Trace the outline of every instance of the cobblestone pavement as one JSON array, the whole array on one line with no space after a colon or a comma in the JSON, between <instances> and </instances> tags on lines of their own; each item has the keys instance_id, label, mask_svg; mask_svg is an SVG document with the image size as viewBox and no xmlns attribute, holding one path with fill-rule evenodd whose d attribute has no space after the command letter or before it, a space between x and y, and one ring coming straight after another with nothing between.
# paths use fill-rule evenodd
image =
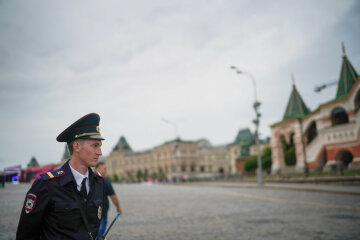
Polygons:
<instances>
[{"instance_id":1,"label":"cobblestone pavement","mask_svg":"<svg viewBox=\"0 0 360 240\"><path fill-rule=\"evenodd\" d=\"M229 188L176 185L154 185L140 184L126 185L114 184L114 188L118 195L124 212L114 225L106 240L116 240L120 239L133 240L182 240L253 239L312 239L316 240L343 239L360 239L360 196L310 192L304 192L270 189ZM5 189L0 189L0 201L2 205L0 209L0 240L14 239L20 212L26 192L29 188L30 184L21 184L19 185L7 185ZM109 223L115 217L115 210L112 205L109 214Z\"/></svg>"}]
</instances>

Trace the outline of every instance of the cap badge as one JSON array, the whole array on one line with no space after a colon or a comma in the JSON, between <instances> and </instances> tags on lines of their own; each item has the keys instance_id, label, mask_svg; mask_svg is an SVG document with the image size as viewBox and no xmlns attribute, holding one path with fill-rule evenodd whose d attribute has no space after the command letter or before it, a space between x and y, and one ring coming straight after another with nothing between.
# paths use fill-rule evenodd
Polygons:
<instances>
[{"instance_id":1,"label":"cap badge","mask_svg":"<svg viewBox=\"0 0 360 240\"><path fill-rule=\"evenodd\" d=\"M99 132L99 126L96 126L96 131Z\"/></svg>"},{"instance_id":2,"label":"cap badge","mask_svg":"<svg viewBox=\"0 0 360 240\"><path fill-rule=\"evenodd\" d=\"M24 208L26 214L30 213L34 208L35 206L35 204L37 197L35 194L31 193L30 192L27 196Z\"/></svg>"}]
</instances>

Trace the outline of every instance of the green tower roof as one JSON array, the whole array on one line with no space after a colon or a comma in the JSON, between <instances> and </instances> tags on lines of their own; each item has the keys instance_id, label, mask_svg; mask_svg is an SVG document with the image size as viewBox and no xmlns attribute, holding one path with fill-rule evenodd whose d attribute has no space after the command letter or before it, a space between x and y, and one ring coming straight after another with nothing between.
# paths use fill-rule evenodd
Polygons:
<instances>
[{"instance_id":1,"label":"green tower roof","mask_svg":"<svg viewBox=\"0 0 360 240\"><path fill-rule=\"evenodd\" d=\"M342 44L342 49L343 53L342 55L343 59L340 76L338 84L338 87L336 95L336 100L341 99L347 96L353 85L355 83L358 76L357 72L355 70L346 56L344 44Z\"/></svg>"},{"instance_id":2,"label":"green tower roof","mask_svg":"<svg viewBox=\"0 0 360 240\"><path fill-rule=\"evenodd\" d=\"M70 155L67 144L65 144L65 148L62 159L67 159L65 160L70 159L71 156Z\"/></svg>"},{"instance_id":3,"label":"green tower roof","mask_svg":"<svg viewBox=\"0 0 360 240\"><path fill-rule=\"evenodd\" d=\"M121 136L118 142L114 148L113 150L116 151L114 150L121 151L132 151L131 147L130 146L127 142L125 138L126 137Z\"/></svg>"},{"instance_id":4,"label":"green tower roof","mask_svg":"<svg viewBox=\"0 0 360 240\"><path fill-rule=\"evenodd\" d=\"M240 129L233 143L241 144L245 144L250 145L254 143L254 137L249 128L243 128L245 129Z\"/></svg>"},{"instance_id":5,"label":"green tower roof","mask_svg":"<svg viewBox=\"0 0 360 240\"><path fill-rule=\"evenodd\" d=\"M301 118L307 115L310 111L304 102L296 88L294 81L293 79L293 87L287 106L283 119L284 120L286 120L294 118Z\"/></svg>"}]
</instances>

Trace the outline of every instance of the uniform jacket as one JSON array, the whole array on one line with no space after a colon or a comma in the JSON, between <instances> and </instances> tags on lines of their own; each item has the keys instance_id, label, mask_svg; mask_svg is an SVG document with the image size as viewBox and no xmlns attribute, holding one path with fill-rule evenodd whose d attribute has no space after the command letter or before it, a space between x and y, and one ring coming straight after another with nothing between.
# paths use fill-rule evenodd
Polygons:
<instances>
[{"instance_id":1,"label":"uniform jacket","mask_svg":"<svg viewBox=\"0 0 360 240\"><path fill-rule=\"evenodd\" d=\"M74 190L84 206L92 235L95 239L98 231L104 199L104 181L101 175L96 175L89 167L89 184L90 188L86 202L82 199L81 195L77 189L76 184L69 165L69 160L60 169L48 175L53 177L47 179L45 175L36 180L28 192L21 213L16 236L16 240L40 240L56 240L60 239L89 240L90 238L80 213L80 209L76 201L72 192Z\"/></svg>"}]
</instances>

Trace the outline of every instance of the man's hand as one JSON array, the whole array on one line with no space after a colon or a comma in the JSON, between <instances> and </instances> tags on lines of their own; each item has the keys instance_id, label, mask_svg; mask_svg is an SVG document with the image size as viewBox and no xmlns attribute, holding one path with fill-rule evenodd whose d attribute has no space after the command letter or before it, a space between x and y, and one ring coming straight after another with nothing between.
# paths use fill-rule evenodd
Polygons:
<instances>
[{"instance_id":1,"label":"man's hand","mask_svg":"<svg viewBox=\"0 0 360 240\"><path fill-rule=\"evenodd\" d=\"M114 195L110 195L110 198L115 206L116 206L117 211L120 215L122 214L122 210L120 206L120 203L119 202L116 194L112 194Z\"/></svg>"},{"instance_id":2,"label":"man's hand","mask_svg":"<svg viewBox=\"0 0 360 240\"><path fill-rule=\"evenodd\" d=\"M121 216L122 212L122 209L119 207L121 206L117 207L117 211Z\"/></svg>"}]
</instances>

